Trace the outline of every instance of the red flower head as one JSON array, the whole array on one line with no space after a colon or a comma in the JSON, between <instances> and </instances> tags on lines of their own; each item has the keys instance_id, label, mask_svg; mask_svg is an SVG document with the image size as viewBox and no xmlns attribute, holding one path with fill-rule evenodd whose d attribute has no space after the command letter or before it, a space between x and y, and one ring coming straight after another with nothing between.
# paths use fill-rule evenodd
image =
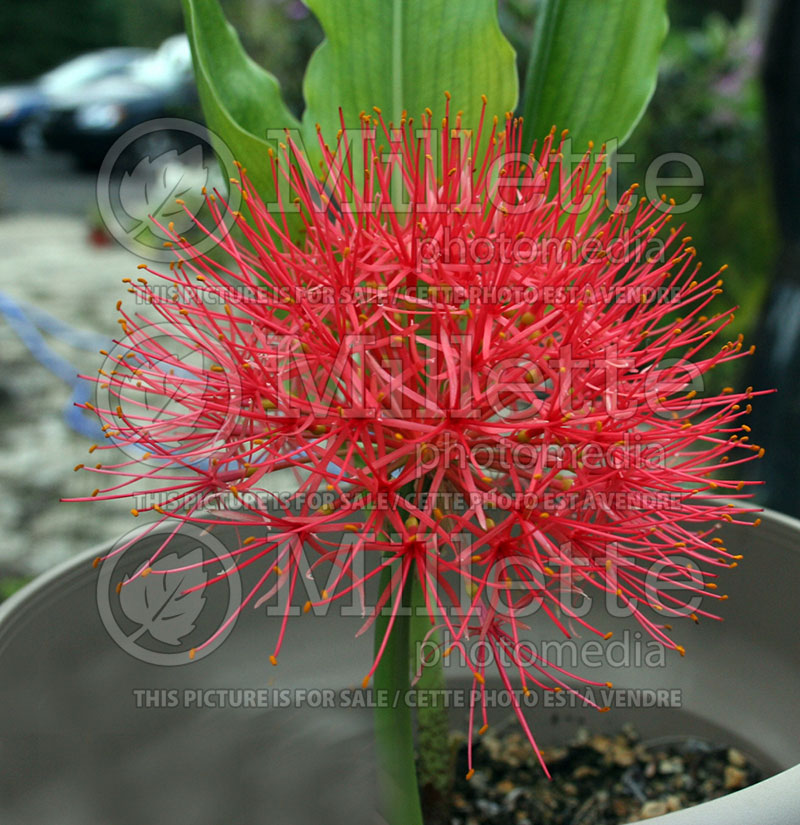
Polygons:
<instances>
[{"instance_id":1,"label":"red flower head","mask_svg":"<svg viewBox=\"0 0 800 825\"><path fill-rule=\"evenodd\" d=\"M291 600L307 555L313 571L334 571L315 606L364 591L369 579L385 571L377 608L398 609L400 589L416 577L432 620L447 627L451 651L476 634L497 649L514 647L525 611L535 604L568 635L577 623L603 637L562 602L563 587L616 593L654 640L683 653L668 634L665 618L693 613L685 606L698 593L715 600L714 571L736 563L712 533L720 520L746 522L741 482L711 475L759 455L744 421L752 392L705 393L702 380L715 366L743 355L741 339L715 344L733 317L711 307L722 288L719 273L703 275L690 240L673 227L669 204L636 199L633 188L608 210L604 158L588 152L571 165L554 130L535 154L521 152L521 125L510 119L466 134L446 116L437 137L429 112L417 132L409 119L396 128L365 114L355 151L342 132L333 150L320 139L322 181L292 141L272 162L279 209L264 203L241 170L245 212L235 214L235 234L223 232L224 202L209 194L220 254L200 255L172 232L177 261L167 272L129 282L129 291L151 306L150 316L120 310L122 333L111 367L96 379L107 401L96 406L112 450L120 445L132 459L93 468L105 482L94 498L150 495L158 522L241 525L249 535L230 554L240 569L257 563L264 573L241 605L285 587ZM545 661L511 653L523 690L530 684L565 690L564 673ZM273 472L291 469L297 478L291 495L275 495ZM292 227L286 205L297 207L302 241ZM285 617L271 659L275 663L286 627ZM484 682L483 667L473 665L476 682Z\"/></svg>"}]
</instances>

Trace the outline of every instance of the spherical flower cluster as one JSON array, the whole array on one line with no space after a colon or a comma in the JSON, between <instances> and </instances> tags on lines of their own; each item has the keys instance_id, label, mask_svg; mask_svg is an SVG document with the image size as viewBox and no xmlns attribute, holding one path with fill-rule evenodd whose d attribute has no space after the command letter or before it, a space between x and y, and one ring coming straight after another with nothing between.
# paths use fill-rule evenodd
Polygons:
<instances>
[{"instance_id":1,"label":"spherical flower cluster","mask_svg":"<svg viewBox=\"0 0 800 825\"><path fill-rule=\"evenodd\" d=\"M312 573L324 569L327 585L315 607L356 592L363 597L381 570L386 584L365 618L369 625L382 608L393 613L365 685L380 661L404 587L418 579L431 620L447 629L450 652L475 636L508 653L522 689L569 690L565 671L514 648L525 616L534 604L568 636L578 627L605 637L563 602L563 588L617 594L650 637L682 654L667 625L697 594L716 600L715 573L736 563L714 533L721 521L751 522L742 484L725 469L760 455L745 423L752 391L707 393L703 381L714 367L743 355L741 339L719 341L733 316L715 308L721 273L703 274L690 239L673 225L669 202L640 200L632 188L609 208L605 157L591 150L568 161L564 134L549 133L536 152L522 151L519 122L483 122L475 134L462 131L458 117L387 125L378 111L364 116L356 139L341 131L333 149L319 139L320 174L292 140L271 156L277 195L266 204L241 173L242 208L229 235L225 230L226 206L219 194L208 194L218 249L204 256L173 232L175 265L126 282L145 312L120 308L121 337L96 381L103 400L91 406L102 421L111 462L86 468L103 480L90 499L150 496L153 524L238 525L245 536L229 555L239 569L257 564L263 573L241 607L285 588L291 601L308 555ZM296 476L290 493L277 494L274 473L289 470ZM476 684L485 685L485 666L471 663ZM288 616L282 622L271 660L276 663ZM713 610L689 609L694 619Z\"/></svg>"}]
</instances>

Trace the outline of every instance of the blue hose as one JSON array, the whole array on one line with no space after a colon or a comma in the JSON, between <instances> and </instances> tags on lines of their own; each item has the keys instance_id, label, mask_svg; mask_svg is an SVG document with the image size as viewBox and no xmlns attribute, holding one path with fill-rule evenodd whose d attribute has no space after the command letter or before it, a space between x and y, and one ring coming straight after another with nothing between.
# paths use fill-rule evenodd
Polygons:
<instances>
[{"instance_id":1,"label":"blue hose","mask_svg":"<svg viewBox=\"0 0 800 825\"><path fill-rule=\"evenodd\" d=\"M0 291L0 311L23 343L39 363L71 387L72 395L63 415L66 423L72 430L93 440L102 437L102 431L96 419L88 418L76 404L83 404L90 400L91 384L78 377L76 367L51 349L42 333L47 334L75 349L96 352L100 349L109 346L109 339L97 333L76 329L40 309L14 299L6 293Z\"/></svg>"},{"instance_id":2,"label":"blue hose","mask_svg":"<svg viewBox=\"0 0 800 825\"><path fill-rule=\"evenodd\" d=\"M84 404L89 401L92 384L78 376L76 367L51 349L41 333L45 333L75 349L97 353L101 349L110 347L110 340L97 333L76 329L38 308L14 299L6 293L0 291L0 311L21 340L38 362L72 388L72 395L63 413L65 423L74 431L94 441L100 440L104 435L96 418L85 416L78 404ZM328 472L339 472L339 467L331 462ZM208 459L192 463L196 466L207 466ZM399 474L399 468L392 475Z\"/></svg>"}]
</instances>

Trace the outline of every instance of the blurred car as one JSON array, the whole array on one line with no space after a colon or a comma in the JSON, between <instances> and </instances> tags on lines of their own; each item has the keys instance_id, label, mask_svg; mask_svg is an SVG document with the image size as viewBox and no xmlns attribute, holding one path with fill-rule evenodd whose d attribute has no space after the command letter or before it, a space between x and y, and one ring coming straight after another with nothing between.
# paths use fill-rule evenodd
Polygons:
<instances>
[{"instance_id":1,"label":"blurred car","mask_svg":"<svg viewBox=\"0 0 800 825\"><path fill-rule=\"evenodd\" d=\"M132 64L145 58L153 50L138 48L109 48L84 54L74 58L28 83L0 87L0 146L9 149L37 149L41 144L41 132L39 122L53 104L67 96L76 94L81 88L127 71Z\"/></svg>"},{"instance_id":2,"label":"blurred car","mask_svg":"<svg viewBox=\"0 0 800 825\"><path fill-rule=\"evenodd\" d=\"M202 116L192 68L190 47L186 35L176 35L166 40L154 53L134 62L123 73L87 86L53 106L42 126L42 134L48 149L69 152L82 167L97 167L116 140L136 125L156 118L179 117L201 122ZM161 144L151 148L163 151L164 133L155 136Z\"/></svg>"}]
</instances>

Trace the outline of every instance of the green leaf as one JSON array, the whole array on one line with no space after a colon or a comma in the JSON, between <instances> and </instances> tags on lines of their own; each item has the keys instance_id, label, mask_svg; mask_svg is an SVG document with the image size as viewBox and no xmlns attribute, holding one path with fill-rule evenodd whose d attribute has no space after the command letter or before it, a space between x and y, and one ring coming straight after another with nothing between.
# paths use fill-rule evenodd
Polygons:
<instances>
[{"instance_id":1,"label":"green leaf","mask_svg":"<svg viewBox=\"0 0 800 825\"><path fill-rule=\"evenodd\" d=\"M359 113L379 106L387 122L399 123L403 109L417 120L427 106L439 114L443 111L445 90L452 94L452 112L463 111L463 126L476 127L484 93L488 99L488 113L501 115L516 108L518 89L514 51L498 27L496 0L318 0L306 0L328 36L311 58L303 84L307 107L302 119L307 147L315 136L315 124L320 123L325 138L331 143L340 126L339 107L349 128L359 127Z\"/></svg>"},{"instance_id":2,"label":"green leaf","mask_svg":"<svg viewBox=\"0 0 800 825\"><path fill-rule=\"evenodd\" d=\"M615 139L621 144L628 138L644 112L655 88L660 50L668 28L665 0L544 0L536 27L524 93L525 145L544 137L554 124L560 129L569 129L576 150L582 150L590 139L599 144Z\"/></svg>"},{"instance_id":3,"label":"green leaf","mask_svg":"<svg viewBox=\"0 0 800 825\"><path fill-rule=\"evenodd\" d=\"M257 65L244 51L237 35L225 19L217 0L183 0L184 15L192 52L200 97L208 128L222 139L234 157L248 169L248 176L265 201L275 188L267 154L268 148L275 145L265 137L269 129L299 128L299 124L281 99L279 85L274 76Z\"/></svg>"}]
</instances>

